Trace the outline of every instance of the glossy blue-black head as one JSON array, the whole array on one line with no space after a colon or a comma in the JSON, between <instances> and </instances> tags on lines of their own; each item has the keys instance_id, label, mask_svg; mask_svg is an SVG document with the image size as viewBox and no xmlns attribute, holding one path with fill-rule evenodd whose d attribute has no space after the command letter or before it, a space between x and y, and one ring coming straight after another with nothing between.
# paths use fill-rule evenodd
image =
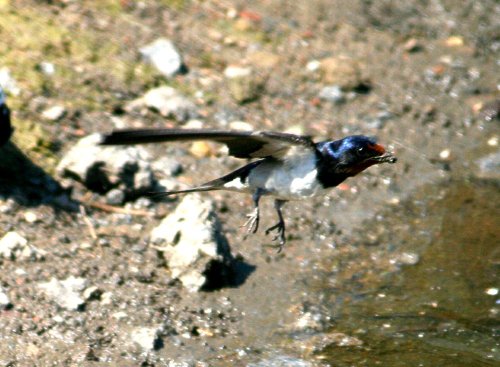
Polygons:
<instances>
[{"instance_id":1,"label":"glossy blue-black head","mask_svg":"<svg viewBox=\"0 0 500 367\"><path fill-rule=\"evenodd\" d=\"M396 162L396 158L391 154L386 152L385 148L381 145L377 143L375 138L361 135L352 135L339 140L322 142L318 144L318 149L322 156L330 160L332 165L340 172L348 173L353 175L358 173L372 165L386 162L391 163Z\"/></svg>"}]
</instances>

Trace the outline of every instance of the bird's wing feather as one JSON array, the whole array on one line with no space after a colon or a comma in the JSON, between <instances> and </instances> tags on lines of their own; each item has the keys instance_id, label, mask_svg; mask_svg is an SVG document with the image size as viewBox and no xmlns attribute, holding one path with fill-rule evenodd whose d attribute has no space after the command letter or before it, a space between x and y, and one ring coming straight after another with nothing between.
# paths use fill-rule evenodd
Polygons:
<instances>
[{"instance_id":1,"label":"bird's wing feather","mask_svg":"<svg viewBox=\"0 0 500 367\"><path fill-rule=\"evenodd\" d=\"M126 130L117 130L103 136L101 144L106 145L121 145L162 142L177 141L210 140L227 145L229 149L229 154L238 158L259 158L272 157L279 159L285 155L292 146L301 146L307 149L314 149L314 145L310 137L286 133L262 131L232 131L201 129L128 129Z\"/></svg>"}]
</instances>

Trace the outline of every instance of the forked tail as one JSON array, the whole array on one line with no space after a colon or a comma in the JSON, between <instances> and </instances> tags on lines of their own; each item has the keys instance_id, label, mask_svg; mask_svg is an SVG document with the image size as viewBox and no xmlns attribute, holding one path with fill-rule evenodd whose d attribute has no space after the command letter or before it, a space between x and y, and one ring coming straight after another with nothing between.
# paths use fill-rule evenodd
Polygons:
<instances>
[{"instance_id":1,"label":"forked tail","mask_svg":"<svg viewBox=\"0 0 500 367\"><path fill-rule=\"evenodd\" d=\"M212 186L199 186L201 187L197 187L188 189L180 190L176 190L161 192L155 192L151 193L151 196L156 197L161 197L174 195L179 194L184 194L196 192L200 192L217 190L219 188Z\"/></svg>"}]
</instances>

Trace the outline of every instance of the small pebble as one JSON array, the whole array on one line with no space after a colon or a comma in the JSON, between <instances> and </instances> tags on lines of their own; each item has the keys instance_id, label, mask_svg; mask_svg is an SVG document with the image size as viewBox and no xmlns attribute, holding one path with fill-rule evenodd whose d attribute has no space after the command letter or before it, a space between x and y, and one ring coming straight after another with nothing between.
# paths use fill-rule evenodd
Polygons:
<instances>
[{"instance_id":1,"label":"small pebble","mask_svg":"<svg viewBox=\"0 0 500 367\"><path fill-rule=\"evenodd\" d=\"M143 350L148 351L160 349L161 343L161 339L159 335L159 330L155 328L140 327L133 331L130 336L132 341L139 345Z\"/></svg>"},{"instance_id":2,"label":"small pebble","mask_svg":"<svg viewBox=\"0 0 500 367\"><path fill-rule=\"evenodd\" d=\"M55 322L58 323L62 323L64 322L64 318L60 315L56 315L51 319Z\"/></svg>"},{"instance_id":3,"label":"small pebble","mask_svg":"<svg viewBox=\"0 0 500 367\"><path fill-rule=\"evenodd\" d=\"M41 72L46 75L48 76L52 76L55 72L55 68L54 64L46 61L43 61L38 65Z\"/></svg>"},{"instance_id":4,"label":"small pebble","mask_svg":"<svg viewBox=\"0 0 500 367\"><path fill-rule=\"evenodd\" d=\"M119 311L112 314L112 317L116 319L116 320L120 320L126 318L128 316L126 312L122 311Z\"/></svg>"},{"instance_id":5,"label":"small pebble","mask_svg":"<svg viewBox=\"0 0 500 367\"><path fill-rule=\"evenodd\" d=\"M140 53L144 59L154 66L165 76L169 78L172 77L178 73L182 72L185 67L183 63L182 57L175 46L172 41L164 38L160 38L155 41L140 49Z\"/></svg>"},{"instance_id":6,"label":"small pebble","mask_svg":"<svg viewBox=\"0 0 500 367\"><path fill-rule=\"evenodd\" d=\"M210 144L206 142L202 141L193 142L189 150L192 155L197 158L202 158L211 156L214 154L214 150Z\"/></svg>"},{"instance_id":7,"label":"small pebble","mask_svg":"<svg viewBox=\"0 0 500 367\"><path fill-rule=\"evenodd\" d=\"M84 242L80 244L79 248L83 250L92 248L93 247L91 243L87 242Z\"/></svg>"},{"instance_id":8,"label":"small pebble","mask_svg":"<svg viewBox=\"0 0 500 367\"><path fill-rule=\"evenodd\" d=\"M204 123L202 120L196 119L191 119L187 121L182 127L186 129L200 129L204 127Z\"/></svg>"},{"instance_id":9,"label":"small pebble","mask_svg":"<svg viewBox=\"0 0 500 367\"><path fill-rule=\"evenodd\" d=\"M35 213L31 211L28 211L24 213L24 220L29 223L34 223L38 221L38 217L37 217L36 213Z\"/></svg>"},{"instance_id":10,"label":"small pebble","mask_svg":"<svg viewBox=\"0 0 500 367\"><path fill-rule=\"evenodd\" d=\"M97 286L89 286L91 287L87 287L83 292L83 298L86 300L98 298L101 293L102 293Z\"/></svg>"},{"instance_id":11,"label":"small pebble","mask_svg":"<svg viewBox=\"0 0 500 367\"><path fill-rule=\"evenodd\" d=\"M333 103L339 104L345 101L345 95L340 86L336 85L330 85L332 86L327 86L321 89L319 93L319 98Z\"/></svg>"},{"instance_id":12,"label":"small pebble","mask_svg":"<svg viewBox=\"0 0 500 367\"><path fill-rule=\"evenodd\" d=\"M442 160L449 160L451 156L451 151L449 149L445 149L439 153L439 158Z\"/></svg>"},{"instance_id":13,"label":"small pebble","mask_svg":"<svg viewBox=\"0 0 500 367\"><path fill-rule=\"evenodd\" d=\"M400 203L400 198L396 197L394 197L389 200L389 204L394 205L399 205Z\"/></svg>"},{"instance_id":14,"label":"small pebble","mask_svg":"<svg viewBox=\"0 0 500 367\"><path fill-rule=\"evenodd\" d=\"M459 47L464 45L464 41L462 37L458 36L450 36L446 41L446 46L451 47Z\"/></svg>"},{"instance_id":15,"label":"small pebble","mask_svg":"<svg viewBox=\"0 0 500 367\"><path fill-rule=\"evenodd\" d=\"M487 143L490 146L494 147L498 146L498 138L499 137L495 136L491 138L490 138Z\"/></svg>"},{"instance_id":16,"label":"small pebble","mask_svg":"<svg viewBox=\"0 0 500 367\"><path fill-rule=\"evenodd\" d=\"M55 106L50 107L42 112L42 117L47 120L52 121L57 121L61 119L66 114L66 110L64 106L59 105L55 105Z\"/></svg>"},{"instance_id":17,"label":"small pebble","mask_svg":"<svg viewBox=\"0 0 500 367\"><path fill-rule=\"evenodd\" d=\"M398 257L398 261L400 264L407 265L415 265L419 262L420 258L418 254L410 252L402 252Z\"/></svg>"},{"instance_id":18,"label":"small pebble","mask_svg":"<svg viewBox=\"0 0 500 367\"><path fill-rule=\"evenodd\" d=\"M100 300L100 304L103 305L108 305L112 304L113 300L113 294L110 292L105 292L101 294Z\"/></svg>"},{"instance_id":19,"label":"small pebble","mask_svg":"<svg viewBox=\"0 0 500 367\"><path fill-rule=\"evenodd\" d=\"M4 289L0 287L0 310L3 309L8 308L11 304L11 302L7 294Z\"/></svg>"},{"instance_id":20,"label":"small pebble","mask_svg":"<svg viewBox=\"0 0 500 367\"><path fill-rule=\"evenodd\" d=\"M417 52L421 50L422 50L422 46L417 39L413 38L410 38L404 45L403 47L405 51L410 52Z\"/></svg>"},{"instance_id":21,"label":"small pebble","mask_svg":"<svg viewBox=\"0 0 500 367\"><path fill-rule=\"evenodd\" d=\"M321 65L321 62L317 60L312 60L308 62L306 66L307 71L312 72L313 72L319 69Z\"/></svg>"},{"instance_id":22,"label":"small pebble","mask_svg":"<svg viewBox=\"0 0 500 367\"><path fill-rule=\"evenodd\" d=\"M253 131L254 129L252 125L247 122L241 121L233 121L228 124L229 129L233 130L246 131Z\"/></svg>"},{"instance_id":23,"label":"small pebble","mask_svg":"<svg viewBox=\"0 0 500 367\"><path fill-rule=\"evenodd\" d=\"M117 189L111 189L106 195L106 200L107 204L112 205L120 205L124 202L125 198L125 194L123 190Z\"/></svg>"},{"instance_id":24,"label":"small pebble","mask_svg":"<svg viewBox=\"0 0 500 367\"><path fill-rule=\"evenodd\" d=\"M485 292L486 294L491 296L495 296L499 294L499 289L497 288L488 288Z\"/></svg>"}]
</instances>

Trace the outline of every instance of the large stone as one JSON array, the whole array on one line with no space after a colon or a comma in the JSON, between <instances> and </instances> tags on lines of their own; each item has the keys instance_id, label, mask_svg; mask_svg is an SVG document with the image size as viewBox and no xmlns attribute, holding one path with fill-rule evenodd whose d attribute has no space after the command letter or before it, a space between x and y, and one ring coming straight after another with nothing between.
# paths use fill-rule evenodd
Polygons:
<instances>
[{"instance_id":1,"label":"large stone","mask_svg":"<svg viewBox=\"0 0 500 367\"><path fill-rule=\"evenodd\" d=\"M57 170L60 175L78 180L94 191L104 193L114 188L120 188L129 196L133 197L153 190L156 184L151 165L151 157L142 147L100 146L101 134L92 134L82 139L68 151L59 164Z\"/></svg>"},{"instance_id":2,"label":"large stone","mask_svg":"<svg viewBox=\"0 0 500 367\"><path fill-rule=\"evenodd\" d=\"M209 288L216 288L230 282L232 258L227 240L221 231L221 226L214 210L214 206L212 201L197 194L192 194L184 197L174 212L165 218L151 233L151 240L163 253L173 277L179 279L185 287L191 291L196 291Z\"/></svg>"}]
</instances>

